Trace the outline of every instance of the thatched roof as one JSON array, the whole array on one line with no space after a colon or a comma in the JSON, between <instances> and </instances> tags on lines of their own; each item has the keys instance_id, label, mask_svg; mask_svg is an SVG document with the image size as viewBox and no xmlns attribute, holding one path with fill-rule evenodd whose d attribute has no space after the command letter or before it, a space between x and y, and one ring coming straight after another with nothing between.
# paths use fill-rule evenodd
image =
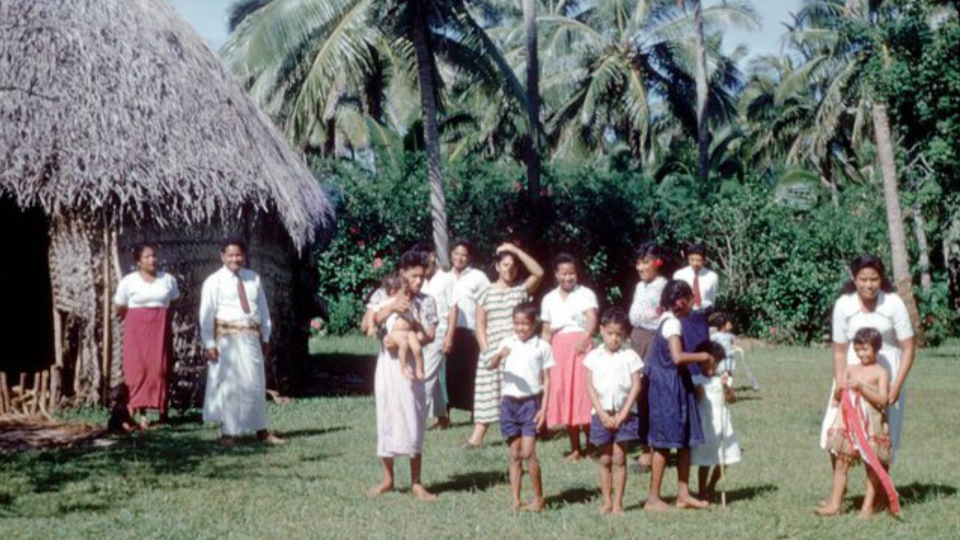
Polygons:
<instances>
[{"instance_id":1,"label":"thatched roof","mask_svg":"<svg viewBox=\"0 0 960 540\"><path fill-rule=\"evenodd\" d=\"M308 169L210 50L173 9L159 0L3 0L0 4L0 194L11 194L23 206L40 205L51 215L65 209L95 212L106 208L112 215L152 220L169 227L232 218L245 206L264 212L277 212L297 246L305 245L331 216L328 202Z\"/></svg>"}]
</instances>

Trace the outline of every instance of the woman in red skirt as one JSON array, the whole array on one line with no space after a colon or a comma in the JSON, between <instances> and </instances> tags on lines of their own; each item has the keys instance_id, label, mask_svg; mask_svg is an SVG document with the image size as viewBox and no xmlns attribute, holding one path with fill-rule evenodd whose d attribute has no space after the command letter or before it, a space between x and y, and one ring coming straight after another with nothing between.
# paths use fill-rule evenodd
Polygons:
<instances>
[{"instance_id":1,"label":"woman in red skirt","mask_svg":"<svg viewBox=\"0 0 960 540\"><path fill-rule=\"evenodd\" d=\"M138 270L125 276L119 283L114 300L118 315L124 322L122 361L124 381L129 393L128 408L132 418L141 413L140 428L147 428L146 409L159 410L160 421L165 423L167 416L168 378L171 364L170 319L168 311L171 303L180 296L176 280L172 275L158 270L157 248L150 244L140 244L133 251Z\"/></svg>"}]
</instances>

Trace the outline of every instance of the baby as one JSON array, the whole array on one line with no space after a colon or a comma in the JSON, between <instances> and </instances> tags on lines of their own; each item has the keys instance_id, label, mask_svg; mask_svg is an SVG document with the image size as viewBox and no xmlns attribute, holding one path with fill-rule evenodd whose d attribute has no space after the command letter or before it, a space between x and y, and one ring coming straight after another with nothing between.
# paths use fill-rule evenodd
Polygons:
<instances>
[{"instance_id":1,"label":"baby","mask_svg":"<svg viewBox=\"0 0 960 540\"><path fill-rule=\"evenodd\" d=\"M418 324L415 319L412 312L409 310L400 314L392 313L385 322L385 328L387 333L398 348L398 356L401 366L401 373L408 378L414 378L419 381L424 380L424 361L421 344L417 334ZM386 291L388 298L380 307L389 302L394 302L398 299L407 295L406 283L402 278L396 275L390 275L383 279L382 287ZM414 360L414 365L411 370L409 357L412 353Z\"/></svg>"}]
</instances>

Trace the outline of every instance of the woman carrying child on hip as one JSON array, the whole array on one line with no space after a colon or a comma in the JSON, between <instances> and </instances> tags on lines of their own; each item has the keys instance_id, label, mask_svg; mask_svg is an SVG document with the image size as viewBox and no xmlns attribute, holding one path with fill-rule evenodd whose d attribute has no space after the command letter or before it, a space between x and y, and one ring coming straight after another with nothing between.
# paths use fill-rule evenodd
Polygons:
<instances>
[{"instance_id":1,"label":"woman carrying child on hip","mask_svg":"<svg viewBox=\"0 0 960 540\"><path fill-rule=\"evenodd\" d=\"M630 327L630 322L625 312L619 308L610 308L604 312L600 323L603 346L590 352L584 361L588 392L593 409L590 431L590 443L598 447L601 466L601 487L603 498L602 514L623 514L623 497L627 477L626 454L639 437L639 423L636 404L640 389L640 374L644 364L635 351L623 345Z\"/></svg>"},{"instance_id":2,"label":"woman carrying child on hip","mask_svg":"<svg viewBox=\"0 0 960 540\"><path fill-rule=\"evenodd\" d=\"M701 364L708 369L713 361L712 356L704 352L684 352L681 319L690 315L695 295L689 285L680 281L670 281L665 288L661 300L662 313L659 327L644 367L644 377L648 379L649 424L641 426L641 441L653 449L651 484L648 498L644 505L645 510L667 510L671 508L660 497L663 477L671 449L677 449L678 492L676 506L680 509L705 509L710 503L693 498L689 490L689 472L692 447L705 442L693 382L687 366Z\"/></svg>"},{"instance_id":3,"label":"woman carrying child on hip","mask_svg":"<svg viewBox=\"0 0 960 540\"><path fill-rule=\"evenodd\" d=\"M497 353L491 358L487 369L493 371L502 370L503 378L501 390L500 425L502 436L510 448L510 464L509 473L512 497L512 509L517 512L522 505L520 496L524 462L526 463L534 493L534 499L525 509L539 512L544 506L539 462L536 453L536 436L546 426L547 400L550 390L550 373L554 363L550 345L537 335L537 309L534 304L524 303L512 309L513 335L502 340Z\"/></svg>"}]
</instances>

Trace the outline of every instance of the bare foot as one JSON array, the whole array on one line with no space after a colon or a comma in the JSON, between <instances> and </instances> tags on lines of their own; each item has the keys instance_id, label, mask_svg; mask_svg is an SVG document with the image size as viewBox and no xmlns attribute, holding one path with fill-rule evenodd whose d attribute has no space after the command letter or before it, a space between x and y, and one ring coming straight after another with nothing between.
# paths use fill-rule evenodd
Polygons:
<instances>
[{"instance_id":1,"label":"bare foot","mask_svg":"<svg viewBox=\"0 0 960 540\"><path fill-rule=\"evenodd\" d=\"M375 498L388 492L393 491L394 487L393 483L386 481L374 487L367 490L367 496L371 498Z\"/></svg>"},{"instance_id":2,"label":"bare foot","mask_svg":"<svg viewBox=\"0 0 960 540\"><path fill-rule=\"evenodd\" d=\"M574 450L569 453L565 456L566 461L571 462L575 462L584 459L584 454L579 450Z\"/></svg>"},{"instance_id":3,"label":"bare foot","mask_svg":"<svg viewBox=\"0 0 960 540\"><path fill-rule=\"evenodd\" d=\"M510 510L513 512L519 512L521 509L521 501L517 500L514 500L511 505Z\"/></svg>"},{"instance_id":4,"label":"bare foot","mask_svg":"<svg viewBox=\"0 0 960 540\"><path fill-rule=\"evenodd\" d=\"M448 417L441 417L443 418L438 418L436 422L428 430L445 430L450 428L450 421Z\"/></svg>"},{"instance_id":5,"label":"bare foot","mask_svg":"<svg viewBox=\"0 0 960 540\"><path fill-rule=\"evenodd\" d=\"M230 448L235 445L235 441L232 437L222 436L219 440L220 446L226 448Z\"/></svg>"},{"instance_id":6,"label":"bare foot","mask_svg":"<svg viewBox=\"0 0 960 540\"><path fill-rule=\"evenodd\" d=\"M268 434L258 436L258 440L262 443L275 446L284 445L288 442L287 441L273 434L266 433Z\"/></svg>"},{"instance_id":7,"label":"bare foot","mask_svg":"<svg viewBox=\"0 0 960 540\"><path fill-rule=\"evenodd\" d=\"M677 497L676 506L679 509L706 509L710 503L706 501L699 500L688 495L681 497Z\"/></svg>"},{"instance_id":8,"label":"bare foot","mask_svg":"<svg viewBox=\"0 0 960 540\"><path fill-rule=\"evenodd\" d=\"M411 369L407 366L403 366L402 368L401 366L401 375L405 378L409 380L413 380L413 373Z\"/></svg>"},{"instance_id":9,"label":"bare foot","mask_svg":"<svg viewBox=\"0 0 960 540\"><path fill-rule=\"evenodd\" d=\"M545 502L543 498L536 498L524 507L524 511L533 512L538 512L542 511L545 505Z\"/></svg>"},{"instance_id":10,"label":"bare foot","mask_svg":"<svg viewBox=\"0 0 960 540\"><path fill-rule=\"evenodd\" d=\"M421 381L422 382L425 378L425 374L423 369L421 368L417 368L415 373L415 377L417 381Z\"/></svg>"},{"instance_id":11,"label":"bare foot","mask_svg":"<svg viewBox=\"0 0 960 540\"><path fill-rule=\"evenodd\" d=\"M139 429L144 430L148 430L149 428L149 422L148 418L144 415L141 415L139 423Z\"/></svg>"},{"instance_id":12,"label":"bare foot","mask_svg":"<svg viewBox=\"0 0 960 540\"><path fill-rule=\"evenodd\" d=\"M601 507L600 512L603 515L607 515L611 513L612 509L612 503L606 502L604 502Z\"/></svg>"},{"instance_id":13,"label":"bare foot","mask_svg":"<svg viewBox=\"0 0 960 540\"><path fill-rule=\"evenodd\" d=\"M815 512L818 516L823 517L834 517L840 515L840 510L839 506L825 506L827 505L816 508L818 509Z\"/></svg>"},{"instance_id":14,"label":"bare foot","mask_svg":"<svg viewBox=\"0 0 960 540\"><path fill-rule=\"evenodd\" d=\"M643 506L643 510L648 511L669 511L673 509L672 507L661 499L657 498L649 497Z\"/></svg>"},{"instance_id":15,"label":"bare foot","mask_svg":"<svg viewBox=\"0 0 960 540\"><path fill-rule=\"evenodd\" d=\"M624 511L622 507L619 507L615 506L612 510L611 514L615 516L620 516L624 515Z\"/></svg>"},{"instance_id":16,"label":"bare foot","mask_svg":"<svg viewBox=\"0 0 960 540\"><path fill-rule=\"evenodd\" d=\"M411 491L416 498L421 501L428 502L435 501L437 498L437 496L431 493L425 488L420 484L416 484L412 486Z\"/></svg>"},{"instance_id":17,"label":"bare foot","mask_svg":"<svg viewBox=\"0 0 960 540\"><path fill-rule=\"evenodd\" d=\"M873 508L862 508L859 513L858 516L859 519L869 519L874 516L875 512Z\"/></svg>"}]
</instances>

